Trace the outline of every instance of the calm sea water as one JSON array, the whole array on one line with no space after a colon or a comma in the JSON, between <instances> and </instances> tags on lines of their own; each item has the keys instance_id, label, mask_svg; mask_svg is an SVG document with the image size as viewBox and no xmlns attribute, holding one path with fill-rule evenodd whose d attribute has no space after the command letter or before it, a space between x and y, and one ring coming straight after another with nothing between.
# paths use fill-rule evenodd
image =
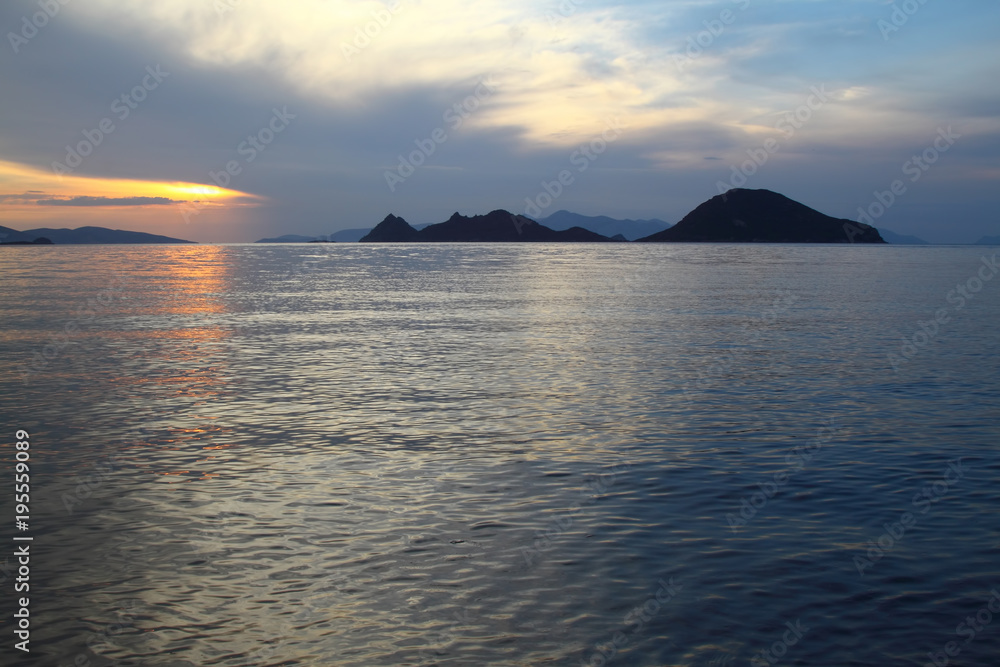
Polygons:
<instances>
[{"instance_id":1,"label":"calm sea water","mask_svg":"<svg viewBox=\"0 0 1000 667\"><path fill-rule=\"evenodd\" d=\"M990 591L1000 591L1000 278L981 268L997 248L617 245L314 245L6 248L0 252L0 318L4 553L12 556L14 430L31 433L31 656L36 664L81 665L924 665L951 646L950 665L1000 665L1000 615L989 610ZM12 573L3 572L3 664L13 664Z\"/></svg>"}]
</instances>

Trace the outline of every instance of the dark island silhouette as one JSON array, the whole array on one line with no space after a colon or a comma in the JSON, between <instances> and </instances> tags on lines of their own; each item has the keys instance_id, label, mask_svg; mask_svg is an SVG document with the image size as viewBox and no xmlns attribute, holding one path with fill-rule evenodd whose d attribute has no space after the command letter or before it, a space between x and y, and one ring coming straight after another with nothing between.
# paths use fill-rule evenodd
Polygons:
<instances>
[{"instance_id":1,"label":"dark island silhouette","mask_svg":"<svg viewBox=\"0 0 1000 667\"><path fill-rule=\"evenodd\" d=\"M17 242L33 242L36 238L43 237L55 244L139 244L177 243L184 244L194 242L160 235L124 230L114 230L102 227L88 226L72 229L65 228L61 229L41 228L22 231L0 226L0 241L8 245Z\"/></svg>"},{"instance_id":2,"label":"dark island silhouette","mask_svg":"<svg viewBox=\"0 0 1000 667\"><path fill-rule=\"evenodd\" d=\"M830 217L780 194L767 190L735 189L706 201L673 226L636 240L640 242L803 243L886 243L876 228L863 223ZM368 242L621 242L627 239L618 233L612 239L579 226L557 231L522 215L516 215L504 210L495 210L488 214L468 217L456 213L447 221L418 229L391 213L359 241Z\"/></svg>"},{"instance_id":3,"label":"dark island silhouette","mask_svg":"<svg viewBox=\"0 0 1000 667\"><path fill-rule=\"evenodd\" d=\"M53 245L53 242L49 239L42 236L30 241L25 240L7 241L0 241L0 245L9 246L18 246L25 245L29 246L42 245Z\"/></svg>"},{"instance_id":4,"label":"dark island silhouette","mask_svg":"<svg viewBox=\"0 0 1000 667\"><path fill-rule=\"evenodd\" d=\"M403 218L390 214L369 233L359 240L364 242L613 242L609 238L579 227L558 231L548 228L529 218L502 210L495 210L487 214L468 217L455 213L448 221L430 225L418 230L407 223Z\"/></svg>"},{"instance_id":5,"label":"dark island silhouette","mask_svg":"<svg viewBox=\"0 0 1000 667\"><path fill-rule=\"evenodd\" d=\"M704 202L671 228L637 240L643 242L829 243L885 243L876 228L863 223L830 217L780 194L767 190L734 189Z\"/></svg>"},{"instance_id":6,"label":"dark island silhouette","mask_svg":"<svg viewBox=\"0 0 1000 667\"><path fill-rule=\"evenodd\" d=\"M267 244L298 243L305 243L312 242L320 238L316 236L308 236L293 234L288 234L277 237L262 238L254 243Z\"/></svg>"}]
</instances>

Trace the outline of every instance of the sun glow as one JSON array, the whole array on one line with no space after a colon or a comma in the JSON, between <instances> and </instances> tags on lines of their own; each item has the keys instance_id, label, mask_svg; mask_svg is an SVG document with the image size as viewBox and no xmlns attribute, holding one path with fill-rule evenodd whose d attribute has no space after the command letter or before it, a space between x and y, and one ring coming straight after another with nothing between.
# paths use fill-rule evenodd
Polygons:
<instances>
[{"instance_id":1,"label":"sun glow","mask_svg":"<svg viewBox=\"0 0 1000 667\"><path fill-rule=\"evenodd\" d=\"M101 200L119 200L138 199L136 206L155 205L177 205L189 202L193 198L206 199L215 204L244 204L262 200L259 196L204 184L181 182L166 182L67 175L58 176L50 172L26 165L0 160L0 196L7 206L74 205L71 201L86 198L88 206L101 206ZM107 206L118 206L129 205L127 201L108 201ZM140 203L148 199L169 200L148 204Z\"/></svg>"},{"instance_id":2,"label":"sun glow","mask_svg":"<svg viewBox=\"0 0 1000 667\"><path fill-rule=\"evenodd\" d=\"M177 181L168 182L128 179L87 177L69 174L59 176L49 171L18 163L0 160L0 223L22 228L40 226L120 225L132 229L155 227L162 232L183 223L190 223L195 215L197 222L231 221L238 210L259 206L266 201L264 197L212 185Z\"/></svg>"},{"instance_id":3,"label":"sun glow","mask_svg":"<svg viewBox=\"0 0 1000 667\"><path fill-rule=\"evenodd\" d=\"M204 196L214 198L226 197L228 193L235 193L235 191L227 190L218 187L205 185L193 185L185 183L175 183L170 185L177 193Z\"/></svg>"}]
</instances>

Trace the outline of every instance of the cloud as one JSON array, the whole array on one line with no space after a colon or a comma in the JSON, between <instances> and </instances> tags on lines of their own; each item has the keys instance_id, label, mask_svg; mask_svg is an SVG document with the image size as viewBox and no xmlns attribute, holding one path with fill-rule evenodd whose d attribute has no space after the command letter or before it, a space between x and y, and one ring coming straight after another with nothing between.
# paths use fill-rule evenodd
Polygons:
<instances>
[{"instance_id":1,"label":"cloud","mask_svg":"<svg viewBox=\"0 0 1000 667\"><path fill-rule=\"evenodd\" d=\"M224 211L239 234L321 233L376 223L390 209L416 221L436 222L457 209L471 212L518 205L567 166L574 151L599 136L608 118L620 117L626 132L558 203L585 213L673 219L716 192L716 183L772 137L782 146L752 183L807 198L815 192L833 202L866 198L943 124L954 124L964 142L933 174L933 179L986 184L993 176L1000 121L1000 95L982 83L1000 74L993 30L1000 7L930 2L887 42L876 25L892 8L881 0L497 0L398 0L385 0L301 0L283 5L265 0L175 0L163 4L129 0L90 0L71 4L15 58L0 58L0 77L9 93L0 127L5 159L38 172L11 180L0 162L0 191L27 194L7 197L0 218L86 215L85 206L37 205L30 187L57 199L159 197L191 202L234 160L241 171L229 184L247 195L222 198L197 218L198 226ZM448 138L405 185L390 194L382 175L440 127ZM103 117L116 126L73 174L54 180L50 165L93 135ZM298 119L251 162L239 150L284 104ZM172 76L124 119L110 106L141 83L146 67L160 65ZM777 129L783 118L805 105L814 86L825 86L829 98L792 137ZM452 128L441 115L470 97L485 76L498 86L458 128ZM184 205L119 206L124 217L175 216ZM16 24L36 0L14 0L0 6L0 25ZM92 215L112 215L112 204L90 206ZM996 199L984 189L977 199Z\"/></svg>"},{"instance_id":2,"label":"cloud","mask_svg":"<svg viewBox=\"0 0 1000 667\"><path fill-rule=\"evenodd\" d=\"M775 122L766 115L798 106L811 85L826 84L851 105L838 112L829 107L814 131L836 136L850 127L860 146L870 145L869 128L904 127L878 116L859 122L859 115L879 112L880 100L896 101L889 113L914 115L912 100L926 93L885 77L872 84L872 62L882 63L886 47L875 24L886 13L883 4L856 0L793 2L778 0L650 3L566 0L540 4L532 0L402 0L386 3L370 0L300 0L293 5L254 0L228 1L178 0L166 4L129 0L91 0L72 14L89 29L119 39L128 34L201 72L259 80L263 85L288 91L314 110L328 109L335 118L362 117L415 91L429 98L465 96L487 75L498 82L499 91L468 120L467 127L480 132L512 130L519 150L528 153L551 146L566 148L593 138L610 116L623 118L636 145L696 123L714 124L719 130L741 133L752 143ZM900 41L901 57L895 61L912 64L928 57L922 46ZM907 118L905 131L918 131L920 118ZM933 25L933 10L925 9L919 17ZM916 20L907 35L921 34Z\"/></svg>"},{"instance_id":3,"label":"cloud","mask_svg":"<svg viewBox=\"0 0 1000 667\"><path fill-rule=\"evenodd\" d=\"M669 96L677 87L673 70L665 66L663 49L651 47L637 51L634 41L653 10L649 7L610 7L569 1L544 7L528 0L485 0L475 3L456 0L400 0L394 13L379 1L303 0L292 5L246 0L221 14L203 0L176 0L168 6L130 0L94 0L77 8L77 16L94 30L116 35L129 34L167 48L191 65L207 70L247 72L291 88L301 97L348 114L359 113L386 98L414 90L463 92L488 75L500 83L497 98L468 121L473 128L518 128L525 144L567 145L593 137L609 116L628 116L631 128L655 127L679 115L690 119L691 109L661 108L655 101Z\"/></svg>"},{"instance_id":4,"label":"cloud","mask_svg":"<svg viewBox=\"0 0 1000 667\"><path fill-rule=\"evenodd\" d=\"M54 206L133 206L168 205L186 203L186 200L175 200L164 197L130 197L114 198L94 196L78 196L67 199L41 199L37 201L37 205Z\"/></svg>"}]
</instances>

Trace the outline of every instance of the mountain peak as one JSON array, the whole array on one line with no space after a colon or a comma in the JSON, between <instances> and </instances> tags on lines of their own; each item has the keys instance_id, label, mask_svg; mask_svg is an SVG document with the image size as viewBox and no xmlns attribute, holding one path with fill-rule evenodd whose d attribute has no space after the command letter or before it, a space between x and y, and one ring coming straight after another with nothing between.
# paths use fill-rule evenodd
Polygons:
<instances>
[{"instance_id":1,"label":"mountain peak","mask_svg":"<svg viewBox=\"0 0 1000 667\"><path fill-rule=\"evenodd\" d=\"M386 242L413 241L417 240L418 232L402 218L390 213L380 223L361 239L362 242Z\"/></svg>"},{"instance_id":2,"label":"mountain peak","mask_svg":"<svg viewBox=\"0 0 1000 667\"><path fill-rule=\"evenodd\" d=\"M675 226L639 240L643 241L706 242L832 243L885 243L874 227L850 220L833 218L771 190L734 189L713 197L693 210Z\"/></svg>"},{"instance_id":3,"label":"mountain peak","mask_svg":"<svg viewBox=\"0 0 1000 667\"><path fill-rule=\"evenodd\" d=\"M516 215L504 209L496 209L485 215L464 216L456 212L448 220L416 230L397 217L398 222L386 219L360 241L365 242L535 242L550 242L567 241L576 242L609 241L607 237L578 227L563 231L556 231L522 215Z\"/></svg>"}]
</instances>

